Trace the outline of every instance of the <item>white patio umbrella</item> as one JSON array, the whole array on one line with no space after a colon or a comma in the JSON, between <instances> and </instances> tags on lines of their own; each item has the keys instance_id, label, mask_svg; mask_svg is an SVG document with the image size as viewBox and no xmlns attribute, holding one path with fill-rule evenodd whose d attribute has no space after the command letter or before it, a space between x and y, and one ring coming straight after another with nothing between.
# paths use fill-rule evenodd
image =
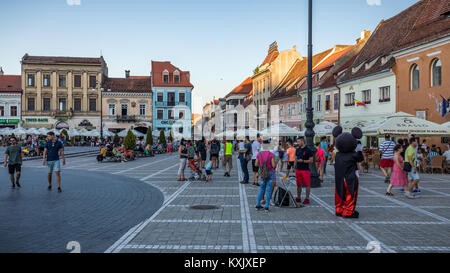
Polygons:
<instances>
[{"instance_id":1,"label":"white patio umbrella","mask_svg":"<svg viewBox=\"0 0 450 273\"><path fill-rule=\"evenodd\" d=\"M146 135L144 134L143 134L133 129L134 130L131 130L133 134L137 137L142 137ZM128 131L129 130L123 130L117 134L119 135L117 136L124 137L127 135Z\"/></svg>"},{"instance_id":2,"label":"white patio umbrella","mask_svg":"<svg viewBox=\"0 0 450 273\"><path fill-rule=\"evenodd\" d=\"M238 139L243 139L247 136L249 136L251 138L255 138L258 133L259 133L256 129L252 128L248 128L250 129L240 129L236 131L236 136L237 134Z\"/></svg>"},{"instance_id":3,"label":"white patio umbrella","mask_svg":"<svg viewBox=\"0 0 450 273\"><path fill-rule=\"evenodd\" d=\"M376 123L380 121L378 120L370 120L352 119L354 120L349 120L342 123L341 122L341 127L342 125L344 131L346 131L350 132L353 128L357 127L363 130L363 128L365 128L375 124Z\"/></svg>"},{"instance_id":4,"label":"white patio umbrella","mask_svg":"<svg viewBox=\"0 0 450 273\"><path fill-rule=\"evenodd\" d=\"M450 128L450 122L448 122L443 124L442 125L442 126Z\"/></svg>"},{"instance_id":5,"label":"white patio umbrella","mask_svg":"<svg viewBox=\"0 0 450 273\"><path fill-rule=\"evenodd\" d=\"M27 130L21 127L17 127L19 128L16 128L11 132L15 134L14 135L22 136L23 135L27 135Z\"/></svg>"},{"instance_id":6,"label":"white patio umbrella","mask_svg":"<svg viewBox=\"0 0 450 273\"><path fill-rule=\"evenodd\" d=\"M274 125L260 132L261 137L278 137L285 136L283 137L294 136L299 136L301 132L282 123L281 123L277 125Z\"/></svg>"},{"instance_id":7,"label":"white patio umbrella","mask_svg":"<svg viewBox=\"0 0 450 273\"><path fill-rule=\"evenodd\" d=\"M45 135L50 131L46 128L39 128L38 130L40 135Z\"/></svg>"},{"instance_id":8,"label":"white patio umbrella","mask_svg":"<svg viewBox=\"0 0 450 273\"><path fill-rule=\"evenodd\" d=\"M27 134L32 135L39 135L40 133L38 129L34 128L31 128L27 129Z\"/></svg>"},{"instance_id":9,"label":"white patio umbrella","mask_svg":"<svg viewBox=\"0 0 450 273\"><path fill-rule=\"evenodd\" d=\"M113 137L115 134L112 132L108 130L104 129L103 132L103 136L106 137Z\"/></svg>"},{"instance_id":10,"label":"white patio umbrella","mask_svg":"<svg viewBox=\"0 0 450 273\"><path fill-rule=\"evenodd\" d=\"M388 117L384 120L363 129L364 135L372 136L389 134L392 135L400 135L404 136L409 134L413 134L421 136L446 136L450 135L450 128L441 125L433 122L418 118L409 114L403 112L399 112L395 114Z\"/></svg>"},{"instance_id":11,"label":"white patio umbrella","mask_svg":"<svg viewBox=\"0 0 450 273\"><path fill-rule=\"evenodd\" d=\"M332 135L332 131L337 125L331 122L327 121L323 121L315 125L315 126L313 130L317 136L328 136ZM301 136L305 136L306 130L305 128L304 130L302 130L300 134Z\"/></svg>"},{"instance_id":12,"label":"white patio umbrella","mask_svg":"<svg viewBox=\"0 0 450 273\"><path fill-rule=\"evenodd\" d=\"M97 130L91 130L93 131L89 131L85 133L87 135L85 136L92 137L98 137L100 136L100 132Z\"/></svg>"},{"instance_id":13,"label":"white patio umbrella","mask_svg":"<svg viewBox=\"0 0 450 273\"><path fill-rule=\"evenodd\" d=\"M14 130L8 127L6 128L0 129L0 134L3 135L11 135L13 131Z\"/></svg>"}]
</instances>

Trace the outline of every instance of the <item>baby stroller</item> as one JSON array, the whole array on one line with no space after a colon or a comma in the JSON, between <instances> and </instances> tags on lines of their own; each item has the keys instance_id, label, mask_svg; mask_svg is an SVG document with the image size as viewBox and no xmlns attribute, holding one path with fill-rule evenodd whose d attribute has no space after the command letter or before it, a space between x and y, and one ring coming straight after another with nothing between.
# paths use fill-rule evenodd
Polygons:
<instances>
[{"instance_id":1,"label":"baby stroller","mask_svg":"<svg viewBox=\"0 0 450 273\"><path fill-rule=\"evenodd\" d=\"M189 167L191 168L192 172L192 174L190 178L189 177L189 181L206 181L206 177L202 172L200 166L201 159L197 158L189 160Z\"/></svg>"}]
</instances>

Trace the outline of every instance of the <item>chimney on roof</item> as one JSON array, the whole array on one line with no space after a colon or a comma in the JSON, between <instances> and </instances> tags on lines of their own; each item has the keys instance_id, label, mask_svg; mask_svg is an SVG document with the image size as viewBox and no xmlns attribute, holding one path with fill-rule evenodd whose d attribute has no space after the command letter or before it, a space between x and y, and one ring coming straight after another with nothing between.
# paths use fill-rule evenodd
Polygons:
<instances>
[{"instance_id":1,"label":"chimney on roof","mask_svg":"<svg viewBox=\"0 0 450 273\"><path fill-rule=\"evenodd\" d=\"M4 75L4 72L1 66L0 68L0 75Z\"/></svg>"},{"instance_id":2,"label":"chimney on roof","mask_svg":"<svg viewBox=\"0 0 450 273\"><path fill-rule=\"evenodd\" d=\"M278 50L277 42L275 40L269 47L268 54L270 54L274 52L277 52Z\"/></svg>"},{"instance_id":3,"label":"chimney on roof","mask_svg":"<svg viewBox=\"0 0 450 273\"><path fill-rule=\"evenodd\" d=\"M361 30L360 38L359 38L356 40L358 44L359 43L362 41L366 41L365 40L369 39L369 38L371 35L371 31L369 30L363 30L362 32Z\"/></svg>"},{"instance_id":4,"label":"chimney on roof","mask_svg":"<svg viewBox=\"0 0 450 273\"><path fill-rule=\"evenodd\" d=\"M296 51L296 45L294 45L293 48L294 51Z\"/></svg>"},{"instance_id":5,"label":"chimney on roof","mask_svg":"<svg viewBox=\"0 0 450 273\"><path fill-rule=\"evenodd\" d=\"M125 70L125 78L129 78L130 76L130 70Z\"/></svg>"}]
</instances>

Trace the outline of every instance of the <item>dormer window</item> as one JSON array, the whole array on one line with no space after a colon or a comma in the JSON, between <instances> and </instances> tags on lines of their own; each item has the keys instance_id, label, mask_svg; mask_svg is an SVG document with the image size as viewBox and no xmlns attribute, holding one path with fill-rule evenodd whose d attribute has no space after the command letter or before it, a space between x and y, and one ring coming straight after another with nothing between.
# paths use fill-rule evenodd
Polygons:
<instances>
[{"instance_id":1,"label":"dormer window","mask_svg":"<svg viewBox=\"0 0 450 273\"><path fill-rule=\"evenodd\" d=\"M180 81L180 72L177 70L175 70L173 74L174 74L174 83L178 84Z\"/></svg>"},{"instance_id":2,"label":"dormer window","mask_svg":"<svg viewBox=\"0 0 450 273\"><path fill-rule=\"evenodd\" d=\"M169 83L169 73L167 69L163 71L163 82L165 83Z\"/></svg>"}]
</instances>

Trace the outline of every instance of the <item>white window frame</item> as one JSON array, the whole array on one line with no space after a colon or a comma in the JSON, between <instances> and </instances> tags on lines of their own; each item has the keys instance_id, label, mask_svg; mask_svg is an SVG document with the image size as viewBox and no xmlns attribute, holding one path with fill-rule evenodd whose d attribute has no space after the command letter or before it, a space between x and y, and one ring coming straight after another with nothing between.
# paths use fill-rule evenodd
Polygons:
<instances>
[{"instance_id":1,"label":"white window frame","mask_svg":"<svg viewBox=\"0 0 450 273\"><path fill-rule=\"evenodd\" d=\"M389 99L390 101L390 86L383 86L385 87L380 87L379 90L380 101L385 101L383 100Z\"/></svg>"},{"instance_id":2,"label":"white window frame","mask_svg":"<svg viewBox=\"0 0 450 273\"><path fill-rule=\"evenodd\" d=\"M416 111L416 116L417 118L426 120L426 111Z\"/></svg>"},{"instance_id":3,"label":"white window frame","mask_svg":"<svg viewBox=\"0 0 450 273\"><path fill-rule=\"evenodd\" d=\"M413 64L410 69L410 82L411 86L410 87L411 91L419 90L420 88L420 68L418 64ZM414 88L414 71L417 66L418 72L419 70L418 77L418 84L417 88Z\"/></svg>"},{"instance_id":4,"label":"white window frame","mask_svg":"<svg viewBox=\"0 0 450 273\"><path fill-rule=\"evenodd\" d=\"M333 111L338 111L339 109L339 104L340 102L339 103L340 100L338 91L337 93L336 91L333 95ZM337 96L337 101L336 99Z\"/></svg>"},{"instance_id":5,"label":"white window frame","mask_svg":"<svg viewBox=\"0 0 450 273\"><path fill-rule=\"evenodd\" d=\"M146 114L146 104L139 104L139 115L141 116L145 116Z\"/></svg>"},{"instance_id":6,"label":"white window frame","mask_svg":"<svg viewBox=\"0 0 450 273\"><path fill-rule=\"evenodd\" d=\"M347 106L354 105L355 103L355 92L349 92L351 93L346 93L345 96L345 103Z\"/></svg>"},{"instance_id":7,"label":"white window frame","mask_svg":"<svg viewBox=\"0 0 450 273\"><path fill-rule=\"evenodd\" d=\"M184 110L179 110L178 113L178 119L181 120L185 120L186 118L186 111ZM181 112L182 114L183 112L183 117L181 118L179 117Z\"/></svg>"},{"instance_id":8,"label":"white window frame","mask_svg":"<svg viewBox=\"0 0 450 273\"><path fill-rule=\"evenodd\" d=\"M316 111L321 111L321 94L317 94L316 97Z\"/></svg>"},{"instance_id":9,"label":"white window frame","mask_svg":"<svg viewBox=\"0 0 450 273\"><path fill-rule=\"evenodd\" d=\"M120 116L122 116L122 110L125 109L127 110L127 115L125 116L128 116L129 115L128 110L128 104L124 103L122 103L120 109Z\"/></svg>"},{"instance_id":10,"label":"white window frame","mask_svg":"<svg viewBox=\"0 0 450 273\"><path fill-rule=\"evenodd\" d=\"M164 92L160 91L158 91L157 94L156 101L159 102L164 102ZM160 94L162 94L162 101L159 101L158 99Z\"/></svg>"},{"instance_id":11,"label":"white window frame","mask_svg":"<svg viewBox=\"0 0 450 273\"><path fill-rule=\"evenodd\" d=\"M442 86L442 62L439 58L435 58L435 60L434 58L431 64L431 86L433 87L438 86ZM440 74L441 81L439 85L435 85L434 82L434 68L438 61L439 62L440 62L441 69Z\"/></svg>"},{"instance_id":12,"label":"white window frame","mask_svg":"<svg viewBox=\"0 0 450 273\"><path fill-rule=\"evenodd\" d=\"M371 100L371 91L372 90L369 89L361 91L362 95L362 101L365 102L370 102Z\"/></svg>"},{"instance_id":13,"label":"white window frame","mask_svg":"<svg viewBox=\"0 0 450 273\"><path fill-rule=\"evenodd\" d=\"M115 116L116 114L116 104L114 104L110 103L109 105L108 103L108 115L111 116Z\"/></svg>"}]
</instances>

